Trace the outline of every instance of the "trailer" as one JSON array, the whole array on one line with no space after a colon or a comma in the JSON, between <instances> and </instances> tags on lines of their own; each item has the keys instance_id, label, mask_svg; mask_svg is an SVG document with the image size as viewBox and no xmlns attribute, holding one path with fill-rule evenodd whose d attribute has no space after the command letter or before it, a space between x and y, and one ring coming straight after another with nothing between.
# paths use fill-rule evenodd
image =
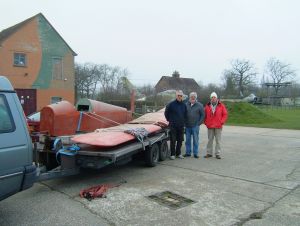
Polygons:
<instances>
[{"instance_id":1,"label":"trailer","mask_svg":"<svg viewBox=\"0 0 300 226\"><path fill-rule=\"evenodd\" d=\"M138 118L129 121L128 113L119 107L100 102L88 100L80 100L75 110L68 102L63 102L45 107L41 111L41 131L39 142L35 143L33 156L34 161L41 169L38 174L38 180L46 180L58 177L78 174L81 168L85 168L100 169L111 164L118 165L129 162L135 154L143 154L145 161L148 166L155 166L158 161L164 161L170 154L168 146L169 134L168 123L165 118L163 109L157 112L152 113L148 113ZM71 133L75 135L64 135Z\"/></svg>"},{"instance_id":2,"label":"trailer","mask_svg":"<svg viewBox=\"0 0 300 226\"><path fill-rule=\"evenodd\" d=\"M133 156L138 154L142 154L146 165L150 167L156 166L159 161L163 161L170 156L169 145L168 147L169 133L169 129L165 128L146 138L142 141L136 139L133 141L113 147L100 147L83 144L76 145L78 150L68 150L75 146L70 144L71 137L67 136L57 137L47 137L40 138L40 142L34 144L34 161L39 167L37 181L41 181L78 174L82 168L96 169L100 169L109 165L121 165L127 163L132 160ZM56 147L54 147L54 143L56 143Z\"/></svg>"}]
</instances>

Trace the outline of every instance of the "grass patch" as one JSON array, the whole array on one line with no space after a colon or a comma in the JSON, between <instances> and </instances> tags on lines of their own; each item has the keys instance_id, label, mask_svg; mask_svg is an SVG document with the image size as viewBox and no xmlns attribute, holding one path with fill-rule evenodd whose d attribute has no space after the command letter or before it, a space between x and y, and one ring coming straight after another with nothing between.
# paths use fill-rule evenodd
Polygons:
<instances>
[{"instance_id":1,"label":"grass patch","mask_svg":"<svg viewBox=\"0 0 300 226\"><path fill-rule=\"evenodd\" d=\"M281 120L281 121L276 123L270 124L266 123L265 126L265 127L272 128L291 129L295 129L300 130L300 109L298 108L284 109L283 107L282 109L278 108L279 109L261 109L261 111L274 117L282 119Z\"/></svg>"},{"instance_id":2,"label":"grass patch","mask_svg":"<svg viewBox=\"0 0 300 226\"><path fill-rule=\"evenodd\" d=\"M242 102L225 102L228 112L228 119L226 124L230 125L245 126L259 127L270 128L293 129L300 129L300 109L293 108L289 109L279 108L263 108L263 109L251 104Z\"/></svg>"}]
</instances>

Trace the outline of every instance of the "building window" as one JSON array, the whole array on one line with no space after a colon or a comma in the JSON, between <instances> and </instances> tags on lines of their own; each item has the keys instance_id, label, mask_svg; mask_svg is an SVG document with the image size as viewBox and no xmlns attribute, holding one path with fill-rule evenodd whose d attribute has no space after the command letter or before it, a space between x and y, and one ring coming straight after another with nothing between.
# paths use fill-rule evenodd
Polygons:
<instances>
[{"instance_id":1,"label":"building window","mask_svg":"<svg viewBox=\"0 0 300 226\"><path fill-rule=\"evenodd\" d=\"M15 126L13 120L12 121L12 116L7 103L6 99L4 95L0 95L0 133L5 133L12 132L15 130Z\"/></svg>"},{"instance_id":2,"label":"building window","mask_svg":"<svg viewBox=\"0 0 300 226\"><path fill-rule=\"evenodd\" d=\"M62 80L63 78L63 67L62 58L58 57L53 57L52 60L52 74L53 80Z\"/></svg>"},{"instance_id":3,"label":"building window","mask_svg":"<svg viewBox=\"0 0 300 226\"><path fill-rule=\"evenodd\" d=\"M26 54L22 53L14 53L14 66L18 66L25 67L27 63L26 58Z\"/></svg>"},{"instance_id":4,"label":"building window","mask_svg":"<svg viewBox=\"0 0 300 226\"><path fill-rule=\"evenodd\" d=\"M54 96L56 97L51 97L51 104L56 103L62 101L62 98L60 97Z\"/></svg>"}]
</instances>

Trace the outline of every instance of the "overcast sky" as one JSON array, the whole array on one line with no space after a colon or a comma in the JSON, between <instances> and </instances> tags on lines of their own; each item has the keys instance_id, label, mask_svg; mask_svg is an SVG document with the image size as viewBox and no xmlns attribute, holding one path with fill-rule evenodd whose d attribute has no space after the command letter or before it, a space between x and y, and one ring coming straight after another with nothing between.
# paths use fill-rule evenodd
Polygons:
<instances>
[{"instance_id":1,"label":"overcast sky","mask_svg":"<svg viewBox=\"0 0 300 226\"><path fill-rule=\"evenodd\" d=\"M300 1L296 0L158 0L106 0L29 0L25 1L15 0L1 0L0 31L41 12L49 21L78 55L74 60L80 63L91 62L99 64L103 63L128 69L130 73L129 78L135 85L148 84L156 84L160 77L166 75L171 75L174 70L179 71L182 77L190 77L205 84L212 83L221 83L221 76L224 69L229 68L231 59L247 59L254 63L261 76L266 62L270 57L275 57L283 62L290 63L297 72L299 82L300 68Z\"/></svg>"}]
</instances>

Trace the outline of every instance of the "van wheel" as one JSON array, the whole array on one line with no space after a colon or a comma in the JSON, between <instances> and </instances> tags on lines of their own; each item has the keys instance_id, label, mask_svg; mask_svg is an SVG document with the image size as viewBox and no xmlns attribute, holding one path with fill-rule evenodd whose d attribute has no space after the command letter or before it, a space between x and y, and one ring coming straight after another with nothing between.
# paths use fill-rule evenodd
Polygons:
<instances>
[{"instance_id":1,"label":"van wheel","mask_svg":"<svg viewBox=\"0 0 300 226\"><path fill-rule=\"evenodd\" d=\"M154 143L152 146L148 147L147 148L145 152L145 161L147 165L151 167L156 166L157 163L159 159L159 148L157 143Z\"/></svg>"},{"instance_id":2,"label":"van wheel","mask_svg":"<svg viewBox=\"0 0 300 226\"><path fill-rule=\"evenodd\" d=\"M166 140L163 140L161 144L160 144L159 159L160 161L164 161L168 156L169 154L170 156L168 145Z\"/></svg>"}]
</instances>

